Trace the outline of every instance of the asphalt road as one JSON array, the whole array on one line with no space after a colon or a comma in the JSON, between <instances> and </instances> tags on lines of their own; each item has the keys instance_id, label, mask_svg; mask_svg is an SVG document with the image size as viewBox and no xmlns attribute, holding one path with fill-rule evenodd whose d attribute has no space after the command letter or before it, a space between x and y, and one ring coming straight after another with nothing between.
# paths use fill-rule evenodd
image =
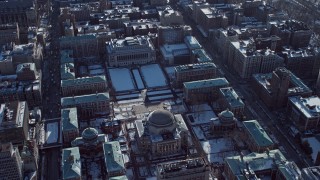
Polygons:
<instances>
[{"instance_id":1,"label":"asphalt road","mask_svg":"<svg viewBox=\"0 0 320 180\"><path fill-rule=\"evenodd\" d=\"M43 72L42 84L43 94L43 104L42 102L43 110L43 120L55 118L60 118L60 103L61 99L60 94L60 61L59 54L60 54L58 46L59 42L59 29L57 25L58 21L59 11L59 7L55 3L54 9L50 17L50 24L52 25L52 29L50 31L51 40L51 44L49 53L44 60L42 72ZM53 148L45 150L44 151L45 160L44 164L45 164L44 172L42 172L43 178L47 180L55 180L60 179L60 164L59 160L61 159L61 153L60 148Z\"/></svg>"}]
</instances>

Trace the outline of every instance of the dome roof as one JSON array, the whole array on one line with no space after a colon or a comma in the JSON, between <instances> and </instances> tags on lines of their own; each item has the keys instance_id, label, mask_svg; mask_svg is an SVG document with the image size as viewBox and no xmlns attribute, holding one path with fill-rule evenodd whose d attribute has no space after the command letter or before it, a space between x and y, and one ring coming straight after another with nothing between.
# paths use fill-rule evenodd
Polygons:
<instances>
[{"instance_id":1,"label":"dome roof","mask_svg":"<svg viewBox=\"0 0 320 180\"><path fill-rule=\"evenodd\" d=\"M164 127L172 125L174 122L174 117L172 113L166 110L156 110L149 114L148 119L149 124L158 127Z\"/></svg>"},{"instance_id":2,"label":"dome roof","mask_svg":"<svg viewBox=\"0 0 320 180\"><path fill-rule=\"evenodd\" d=\"M94 128L88 127L90 128L86 128L82 133L82 137L85 141L86 140L90 141L96 139L98 136L98 131Z\"/></svg>"},{"instance_id":3,"label":"dome roof","mask_svg":"<svg viewBox=\"0 0 320 180\"><path fill-rule=\"evenodd\" d=\"M234 115L231 111L227 110L223 111L219 114L219 115L221 123L226 124L230 124L235 122Z\"/></svg>"},{"instance_id":4,"label":"dome roof","mask_svg":"<svg viewBox=\"0 0 320 180\"><path fill-rule=\"evenodd\" d=\"M234 114L230 111L228 109L226 110L221 112L220 115L221 117L229 119L229 118L233 118L234 116Z\"/></svg>"}]
</instances>

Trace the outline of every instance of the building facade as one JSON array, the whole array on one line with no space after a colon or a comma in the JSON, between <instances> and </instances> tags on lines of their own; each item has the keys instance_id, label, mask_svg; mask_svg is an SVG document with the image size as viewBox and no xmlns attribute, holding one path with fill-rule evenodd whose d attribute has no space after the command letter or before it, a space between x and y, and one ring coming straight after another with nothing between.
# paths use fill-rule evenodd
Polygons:
<instances>
[{"instance_id":1,"label":"building facade","mask_svg":"<svg viewBox=\"0 0 320 180\"><path fill-rule=\"evenodd\" d=\"M17 78L19 81L34 80L35 80L38 75L37 70L36 72L35 64L33 63L23 63L18 65L16 70Z\"/></svg>"},{"instance_id":2,"label":"building facade","mask_svg":"<svg viewBox=\"0 0 320 180\"><path fill-rule=\"evenodd\" d=\"M313 32L312 31L308 26L306 23L294 20L284 20L282 21L271 21L267 24L271 35L276 35L281 38L281 46L287 46L289 45L295 48L295 49L300 48L306 47L308 46Z\"/></svg>"},{"instance_id":3,"label":"building facade","mask_svg":"<svg viewBox=\"0 0 320 180\"><path fill-rule=\"evenodd\" d=\"M283 66L284 59L278 55L270 49L255 49L257 48L254 41L250 40L241 40L236 42L231 42L227 61L228 65L232 67L240 76L242 78L247 79L251 78L253 74L260 73L268 73L278 67Z\"/></svg>"},{"instance_id":4,"label":"building facade","mask_svg":"<svg viewBox=\"0 0 320 180\"><path fill-rule=\"evenodd\" d=\"M311 167L304 168L301 170L302 174L302 179L307 180L316 180L320 178L320 166L313 166Z\"/></svg>"},{"instance_id":5,"label":"building facade","mask_svg":"<svg viewBox=\"0 0 320 180\"><path fill-rule=\"evenodd\" d=\"M244 156L243 155L230 157L225 158L225 163L224 170L225 178L230 180L245 179L258 179L262 178L275 179L300 179L301 171L294 162L289 162L283 155L280 150L276 149L274 150L267 151L264 153L258 153L254 152Z\"/></svg>"},{"instance_id":6,"label":"building facade","mask_svg":"<svg viewBox=\"0 0 320 180\"><path fill-rule=\"evenodd\" d=\"M161 25L165 26L176 25L183 25L184 23L183 17L181 13L172 9L170 6L168 6L163 9L158 8L159 19L161 24Z\"/></svg>"},{"instance_id":7,"label":"building facade","mask_svg":"<svg viewBox=\"0 0 320 180\"><path fill-rule=\"evenodd\" d=\"M198 180L209 180L210 167L206 163L204 159L200 158L194 158L192 159L180 160L167 162L158 164L157 167L157 179L160 180L193 180L191 179Z\"/></svg>"},{"instance_id":8,"label":"building facade","mask_svg":"<svg viewBox=\"0 0 320 180\"><path fill-rule=\"evenodd\" d=\"M155 48L150 39L148 36L136 36L134 37L128 37L124 39L113 39L107 43L107 65L113 67L122 66L139 65L151 63L154 63L156 60Z\"/></svg>"},{"instance_id":9,"label":"building facade","mask_svg":"<svg viewBox=\"0 0 320 180\"><path fill-rule=\"evenodd\" d=\"M0 109L1 118L0 121L0 142L4 143L9 142L10 142L15 145L23 145L24 141L28 139L28 135L29 127L28 123L29 119L29 111L27 103L24 101L18 102L20 101L16 101L8 103L4 104L1 104Z\"/></svg>"},{"instance_id":10,"label":"building facade","mask_svg":"<svg viewBox=\"0 0 320 180\"><path fill-rule=\"evenodd\" d=\"M106 92L107 88L107 84L105 76L95 76L91 77L86 77L74 79L64 80L61 81L61 91L63 96L74 96L88 94L97 93Z\"/></svg>"},{"instance_id":11,"label":"building facade","mask_svg":"<svg viewBox=\"0 0 320 180\"><path fill-rule=\"evenodd\" d=\"M191 64L176 66L175 69L175 79L174 86L177 87L182 87L184 82L195 81L199 80L216 78L217 76L217 69L215 64L213 63L208 62L206 63L199 63Z\"/></svg>"},{"instance_id":12,"label":"building facade","mask_svg":"<svg viewBox=\"0 0 320 180\"><path fill-rule=\"evenodd\" d=\"M0 164L1 168L0 173L1 179L13 179L22 180L23 178L23 163L20 156L19 151L17 147L13 147L11 143L3 143L1 144L0 145Z\"/></svg>"},{"instance_id":13,"label":"building facade","mask_svg":"<svg viewBox=\"0 0 320 180\"><path fill-rule=\"evenodd\" d=\"M98 56L98 41L96 36L92 35L81 35L83 36L65 37L60 38L60 49L63 50L73 50L74 59L75 58L80 58L87 57Z\"/></svg>"},{"instance_id":14,"label":"building facade","mask_svg":"<svg viewBox=\"0 0 320 180\"><path fill-rule=\"evenodd\" d=\"M287 70L288 69L299 77L304 78L312 78L317 77L319 71L320 63L320 59L319 57L320 53L318 48L316 47L308 47L306 48L299 48L299 50L295 50L290 48L284 48L286 49L282 51L282 57L283 55L285 62Z\"/></svg>"},{"instance_id":15,"label":"building facade","mask_svg":"<svg viewBox=\"0 0 320 180\"><path fill-rule=\"evenodd\" d=\"M182 43L186 35L187 36L191 36L192 32L192 28L189 26L183 25L179 25L181 26L159 26L158 31L158 47L159 47L165 44L171 44Z\"/></svg>"},{"instance_id":16,"label":"building facade","mask_svg":"<svg viewBox=\"0 0 320 180\"><path fill-rule=\"evenodd\" d=\"M288 97L293 96L298 96L307 97L311 95L312 93L311 89L303 83L303 81L296 76L290 71L285 68L278 68L271 73L265 74L253 74L253 87L255 91L262 100L268 107L272 108L283 107L287 105Z\"/></svg>"},{"instance_id":17,"label":"building facade","mask_svg":"<svg viewBox=\"0 0 320 180\"><path fill-rule=\"evenodd\" d=\"M237 119L235 118L233 113L227 109L228 110L223 111L220 113L219 113L217 118L213 118L211 128L214 133L218 133L231 131L235 129L237 126Z\"/></svg>"},{"instance_id":18,"label":"building facade","mask_svg":"<svg viewBox=\"0 0 320 180\"><path fill-rule=\"evenodd\" d=\"M241 118L242 117L244 113L244 109L245 105L244 103L235 90L231 87L226 87L228 88L220 88L219 93L219 100L218 100L220 108L223 109L227 109L231 111L237 118Z\"/></svg>"},{"instance_id":19,"label":"building facade","mask_svg":"<svg viewBox=\"0 0 320 180\"><path fill-rule=\"evenodd\" d=\"M19 34L19 28L18 23L13 23L11 24L1 24L0 27L0 46L2 47L3 45L10 44L12 42L16 43L14 44L18 44L20 43Z\"/></svg>"},{"instance_id":20,"label":"building facade","mask_svg":"<svg viewBox=\"0 0 320 180\"><path fill-rule=\"evenodd\" d=\"M174 115L170 112L165 110L156 110L151 112L146 119L136 121L138 145L140 150L143 152L147 152L151 154L155 158L163 156L166 156L174 154L180 154L183 148L187 146L188 129L181 115Z\"/></svg>"},{"instance_id":21,"label":"building facade","mask_svg":"<svg viewBox=\"0 0 320 180\"><path fill-rule=\"evenodd\" d=\"M304 131L313 129L317 129L319 127L320 115L320 98L317 96L313 96L305 98L304 98L300 96L292 96L294 97L289 97L287 111L289 118L293 121L300 131Z\"/></svg>"},{"instance_id":22,"label":"building facade","mask_svg":"<svg viewBox=\"0 0 320 180\"><path fill-rule=\"evenodd\" d=\"M36 12L33 6L33 1L31 0L13 0L9 1L1 1L0 4L0 24L17 23L21 26L27 27L27 26L31 25L34 20L36 19L35 16Z\"/></svg>"},{"instance_id":23,"label":"building facade","mask_svg":"<svg viewBox=\"0 0 320 180\"><path fill-rule=\"evenodd\" d=\"M80 112L78 113L82 116L86 117L95 115L97 113L107 113L107 115L110 111L109 103L110 99L109 97L109 93L99 93L95 94L92 94L79 96L67 97L61 98L61 107L64 108L70 108L77 107Z\"/></svg>"},{"instance_id":24,"label":"building facade","mask_svg":"<svg viewBox=\"0 0 320 180\"><path fill-rule=\"evenodd\" d=\"M74 147L79 147L80 152L83 156L90 157L102 152L103 148L103 144L107 141L105 134L99 134L97 130L95 128L89 127L85 129L84 129L81 134L81 137L78 137L71 142L71 146Z\"/></svg>"},{"instance_id":25,"label":"building facade","mask_svg":"<svg viewBox=\"0 0 320 180\"><path fill-rule=\"evenodd\" d=\"M220 88L228 87L229 86L229 82L224 78L217 78L215 79L208 79L196 81L187 82L183 83L184 85L183 89L185 100L186 102L190 103L195 104L203 102L210 102L216 100L218 97L218 93Z\"/></svg>"}]
</instances>

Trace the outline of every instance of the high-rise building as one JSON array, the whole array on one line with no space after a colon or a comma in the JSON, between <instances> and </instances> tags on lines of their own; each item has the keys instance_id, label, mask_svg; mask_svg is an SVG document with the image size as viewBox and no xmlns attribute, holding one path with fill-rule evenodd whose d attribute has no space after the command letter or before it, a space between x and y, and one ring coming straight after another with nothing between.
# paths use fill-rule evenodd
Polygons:
<instances>
[{"instance_id":1,"label":"high-rise building","mask_svg":"<svg viewBox=\"0 0 320 180\"><path fill-rule=\"evenodd\" d=\"M282 68L278 68L271 73L265 74L253 74L253 87L258 95L267 106L271 108L284 107L287 103L288 97L293 96L297 96L299 95L303 97L307 97L312 94L312 90L307 86L296 76L290 71L285 68L280 67Z\"/></svg>"},{"instance_id":2,"label":"high-rise building","mask_svg":"<svg viewBox=\"0 0 320 180\"><path fill-rule=\"evenodd\" d=\"M287 96L288 89L289 89L291 77L290 76L290 72L288 71L284 68L277 68L274 72L273 70L271 81L271 88L273 93L272 95L275 102L275 105L278 107L284 105L286 101L285 97Z\"/></svg>"},{"instance_id":3,"label":"high-rise building","mask_svg":"<svg viewBox=\"0 0 320 180\"><path fill-rule=\"evenodd\" d=\"M23 163L20 156L19 151L17 147L13 147L11 143L1 143L0 146L0 175L1 179L11 179L22 180L23 178L23 172L22 167Z\"/></svg>"},{"instance_id":4,"label":"high-rise building","mask_svg":"<svg viewBox=\"0 0 320 180\"><path fill-rule=\"evenodd\" d=\"M12 142L12 144L17 145L23 145L24 141L28 139L28 134L29 128L28 124L29 118L29 112L27 103L24 101L18 102L20 101L13 101L15 102L10 102L5 104L1 104L0 109L0 142L4 143L8 142Z\"/></svg>"},{"instance_id":5,"label":"high-rise building","mask_svg":"<svg viewBox=\"0 0 320 180\"><path fill-rule=\"evenodd\" d=\"M203 29L205 33L208 33L210 29L226 28L228 25L228 19L221 10L216 9L218 8L210 7L202 7L204 8L200 8L198 14L198 19L196 19L197 24L199 24Z\"/></svg>"},{"instance_id":6,"label":"high-rise building","mask_svg":"<svg viewBox=\"0 0 320 180\"><path fill-rule=\"evenodd\" d=\"M228 60L227 64L235 70L241 77L246 79L251 78L253 74L260 73L266 73L270 72L276 68L283 65L283 58L278 55L270 49L257 49L255 40L242 40L234 42L231 42L229 49Z\"/></svg>"},{"instance_id":7,"label":"high-rise building","mask_svg":"<svg viewBox=\"0 0 320 180\"><path fill-rule=\"evenodd\" d=\"M302 78L314 78L318 76L320 65L320 57L319 59L320 53L319 48L315 47L299 48L299 50L295 50L291 48L287 47L283 50L281 55L284 57L284 61L286 65L287 70L288 69L298 76Z\"/></svg>"},{"instance_id":8,"label":"high-rise building","mask_svg":"<svg viewBox=\"0 0 320 180\"><path fill-rule=\"evenodd\" d=\"M308 46L311 39L312 33L313 33L311 29L303 22L298 21L294 20L285 20L281 21L271 21L267 24L271 35L275 35L281 38L281 41L280 46L287 46L289 45L295 48L295 49L299 48L306 47Z\"/></svg>"}]
</instances>

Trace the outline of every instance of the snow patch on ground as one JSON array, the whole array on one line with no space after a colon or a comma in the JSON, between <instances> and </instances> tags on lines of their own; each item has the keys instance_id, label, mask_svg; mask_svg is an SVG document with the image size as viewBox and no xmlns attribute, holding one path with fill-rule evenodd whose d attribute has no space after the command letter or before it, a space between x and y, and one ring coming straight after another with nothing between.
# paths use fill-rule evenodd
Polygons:
<instances>
[{"instance_id":1,"label":"snow patch on ground","mask_svg":"<svg viewBox=\"0 0 320 180\"><path fill-rule=\"evenodd\" d=\"M212 111L200 111L202 112L198 112L187 114L187 116L192 126L193 125L198 125L211 123L211 119L217 117L215 113Z\"/></svg>"},{"instance_id":2,"label":"snow patch on ground","mask_svg":"<svg viewBox=\"0 0 320 180\"><path fill-rule=\"evenodd\" d=\"M206 141L200 141L203 149L206 154L207 154L209 162L214 163L223 163L225 157L238 155L239 154L235 151L234 150L234 146L232 140L227 138L217 138L219 139L214 139Z\"/></svg>"}]
</instances>

